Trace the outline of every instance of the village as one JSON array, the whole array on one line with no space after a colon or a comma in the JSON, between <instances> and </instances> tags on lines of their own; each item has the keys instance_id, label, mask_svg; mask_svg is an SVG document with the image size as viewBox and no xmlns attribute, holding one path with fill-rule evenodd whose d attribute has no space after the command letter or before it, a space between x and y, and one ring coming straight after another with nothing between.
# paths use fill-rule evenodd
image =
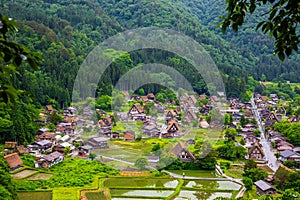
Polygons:
<instances>
[{"instance_id":1,"label":"village","mask_svg":"<svg viewBox=\"0 0 300 200\"><path fill-rule=\"evenodd\" d=\"M266 166L271 172L265 180L259 180L253 183L256 187L257 195L276 194L276 189L272 184L275 172L280 168L288 168L283 164L294 163L290 170L295 170L300 164L300 148L291 144L283 134L274 130L274 124L284 120L291 124L300 121L300 117L293 115L288 116L285 107L285 102L276 94L265 96L255 93L249 102L242 102L238 99L232 98L217 111L226 119L221 125L211 120L211 112L222 97L190 94L184 94L180 96L178 102L165 100L163 103L155 100L155 94L151 93L146 96L131 95L127 100L126 107L127 111L111 113L95 109L100 119L95 122L91 119L94 111L90 106L79 106L69 107L60 112L48 104L40 114L41 118L38 122L41 128L36 134L35 142L26 146L20 146L14 141L6 141L4 147L5 157L12 171L21 168L23 164L19 154L30 154L36 157L34 163L35 168L48 168L64 161L64 157L71 157L103 161L113 160L124 164L117 168L124 171L137 171L142 170L133 165L136 160L127 159L125 155L107 152L114 149L118 144L127 144L142 141L151 140L152 144L163 144L154 142L161 140L170 141L162 150L177 157L183 163L194 163L197 159L192 150L199 139L197 129L206 130L216 128L223 130L216 137L220 140L232 139L236 146L240 146L244 149L245 154L242 160L247 159L255 160L258 164ZM163 153L153 151L143 152L143 156L148 159L143 170L155 168L161 170L157 167ZM85 132L92 132L92 135L85 135ZM55 127L50 127L55 120ZM217 168L223 173L219 165ZM135 159L140 156L134 155ZM146 106L151 105L151 109ZM241 138L238 142L236 138Z\"/></svg>"}]
</instances>

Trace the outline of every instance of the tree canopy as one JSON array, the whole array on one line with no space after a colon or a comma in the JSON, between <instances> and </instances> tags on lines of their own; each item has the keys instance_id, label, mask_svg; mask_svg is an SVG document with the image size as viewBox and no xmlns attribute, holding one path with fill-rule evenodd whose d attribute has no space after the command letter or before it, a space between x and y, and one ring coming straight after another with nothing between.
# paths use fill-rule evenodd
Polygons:
<instances>
[{"instance_id":1,"label":"tree canopy","mask_svg":"<svg viewBox=\"0 0 300 200\"><path fill-rule=\"evenodd\" d=\"M300 40L299 28L300 16L300 5L298 1L292 0L277 0L279 1L271 0L227 0L227 16L223 18L223 21L221 25L223 34L229 26L236 32L238 32L239 26L244 25L246 14L253 14L257 7L265 6L269 7L269 11L265 12L264 15L267 15L267 19L261 21L256 25L256 30L261 29L264 34L269 33L270 36L275 38L275 52L281 60L285 60L285 56L290 56L293 50L297 52Z\"/></svg>"}]
</instances>

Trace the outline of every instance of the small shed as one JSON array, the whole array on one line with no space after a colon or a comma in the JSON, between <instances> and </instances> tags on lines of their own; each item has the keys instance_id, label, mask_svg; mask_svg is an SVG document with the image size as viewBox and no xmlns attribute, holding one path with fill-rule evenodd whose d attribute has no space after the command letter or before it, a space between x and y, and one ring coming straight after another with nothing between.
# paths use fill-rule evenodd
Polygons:
<instances>
[{"instance_id":1,"label":"small shed","mask_svg":"<svg viewBox=\"0 0 300 200\"><path fill-rule=\"evenodd\" d=\"M266 182L262 180L258 180L260 181L257 181L253 184L256 186L256 190L258 195L261 196L267 194L265 195L274 194L276 193L276 189L273 186Z\"/></svg>"}]
</instances>

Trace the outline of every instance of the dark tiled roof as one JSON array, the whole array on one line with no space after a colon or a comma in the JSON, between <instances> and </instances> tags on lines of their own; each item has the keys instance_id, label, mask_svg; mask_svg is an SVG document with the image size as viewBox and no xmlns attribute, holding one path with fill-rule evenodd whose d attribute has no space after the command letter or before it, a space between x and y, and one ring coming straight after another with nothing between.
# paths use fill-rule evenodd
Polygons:
<instances>
[{"instance_id":1,"label":"dark tiled roof","mask_svg":"<svg viewBox=\"0 0 300 200\"><path fill-rule=\"evenodd\" d=\"M62 154L61 154L57 151L56 151L52 153L43 157L43 159L47 160L47 161L51 162L60 157Z\"/></svg>"},{"instance_id":2,"label":"dark tiled roof","mask_svg":"<svg viewBox=\"0 0 300 200\"><path fill-rule=\"evenodd\" d=\"M275 189L275 188L266 182L262 180L258 180L260 181L256 181L254 184L263 191L265 191L271 189Z\"/></svg>"},{"instance_id":3,"label":"dark tiled roof","mask_svg":"<svg viewBox=\"0 0 300 200\"><path fill-rule=\"evenodd\" d=\"M280 151L280 155L285 158L287 158L295 154L296 154L296 153L290 150L285 150L281 152Z\"/></svg>"}]
</instances>

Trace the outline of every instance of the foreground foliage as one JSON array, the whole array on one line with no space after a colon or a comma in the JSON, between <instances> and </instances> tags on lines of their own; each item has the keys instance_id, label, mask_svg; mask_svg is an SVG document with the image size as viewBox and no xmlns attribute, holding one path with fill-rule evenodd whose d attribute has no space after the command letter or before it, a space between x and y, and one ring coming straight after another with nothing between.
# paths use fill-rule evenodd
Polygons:
<instances>
[{"instance_id":1,"label":"foreground foliage","mask_svg":"<svg viewBox=\"0 0 300 200\"><path fill-rule=\"evenodd\" d=\"M14 185L11 179L11 176L9 172L10 170L5 159L4 158L2 154L0 154L0 199L3 200L16 200L18 199L16 191L15 184Z\"/></svg>"},{"instance_id":2,"label":"foreground foliage","mask_svg":"<svg viewBox=\"0 0 300 200\"><path fill-rule=\"evenodd\" d=\"M94 161L68 158L61 163L54 166L50 168L50 173L54 174L50 179L46 180L35 181L21 182L18 183L19 189L26 190L33 190L37 188L47 189L51 188L60 187L82 187L91 185L98 177L103 176L111 175L115 175L119 173L119 171L112 169L106 165L99 162L95 160Z\"/></svg>"}]
</instances>

